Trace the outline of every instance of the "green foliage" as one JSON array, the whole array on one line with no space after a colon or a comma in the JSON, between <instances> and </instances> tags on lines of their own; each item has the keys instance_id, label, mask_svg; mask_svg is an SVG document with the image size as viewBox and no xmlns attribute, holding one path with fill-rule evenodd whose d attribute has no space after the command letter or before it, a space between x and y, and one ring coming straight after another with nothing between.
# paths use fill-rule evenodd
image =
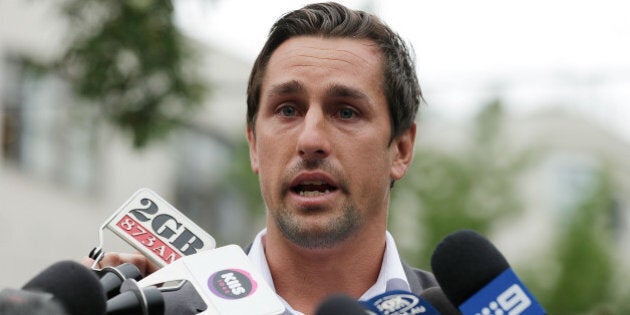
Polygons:
<instances>
[{"instance_id":1,"label":"green foliage","mask_svg":"<svg viewBox=\"0 0 630 315\"><path fill-rule=\"evenodd\" d=\"M603 173L596 178L594 183L568 215L566 228L562 231L557 248L558 253L556 259L560 267L560 272L552 288L542 296L545 302L543 302L550 314L566 315L577 314L595 314L597 309L604 310L607 303L611 302L614 272L610 246L612 239L610 224L613 196L611 182L607 174Z\"/></svg>"},{"instance_id":2,"label":"green foliage","mask_svg":"<svg viewBox=\"0 0 630 315\"><path fill-rule=\"evenodd\" d=\"M470 144L455 152L444 152L437 148L421 146L417 149L414 163L404 181L396 186L392 203L399 206L399 199L412 204L420 205L415 229L422 231L422 244L415 243L407 247L400 248L406 261L425 268L430 265L430 256L437 243L447 235L458 229L469 228L489 236L493 224L505 217L516 213L522 206L514 189L520 173L537 160L540 152L537 148L525 148L519 153L503 136L503 117L500 102L489 103L479 114L470 134ZM601 315L626 314L630 309L630 293L616 289L628 279L621 279L621 268L617 269L612 252L613 239L611 223L613 204L614 186L606 172L594 176L593 185L577 194L582 197L572 207L560 210L565 215L555 227L559 232L550 255L535 258L535 266L518 273L549 314L568 315ZM409 213L392 207L390 213L395 223L398 215L408 217ZM536 270L542 266L549 268L544 270ZM406 236L400 235L399 240Z\"/></svg>"},{"instance_id":3,"label":"green foliage","mask_svg":"<svg viewBox=\"0 0 630 315\"><path fill-rule=\"evenodd\" d=\"M473 229L483 234L487 234L493 222L507 215L515 213L522 208L514 190L518 174L533 161L533 150L518 153L505 140L503 133L503 111L500 101L494 101L485 106L478 115L473 126L471 142L455 154L443 152L436 148L420 147L416 152L413 163L404 181L394 189L394 198L399 198L412 196L420 206L419 228L423 233L423 248L403 249L406 260L421 266L428 266L431 254L437 243L447 235L459 229ZM397 216L398 210L390 210L391 216Z\"/></svg>"},{"instance_id":4,"label":"green foliage","mask_svg":"<svg viewBox=\"0 0 630 315\"><path fill-rule=\"evenodd\" d=\"M98 105L104 118L130 133L134 147L143 147L153 140L164 137L169 131L185 122L194 108L200 103L206 89L194 73L194 59L185 40L173 23L173 6L170 0L114 0L108 1L86 0L70 0L64 4L63 11L70 21L71 43L65 54L57 60L45 64L25 58L36 70L56 73L71 84L76 94L88 100L90 104Z\"/></svg>"},{"instance_id":5,"label":"green foliage","mask_svg":"<svg viewBox=\"0 0 630 315\"><path fill-rule=\"evenodd\" d=\"M229 184L235 186L234 190L239 192L241 198L244 202L251 216L256 219L260 219L265 215L264 206L257 175L252 171L250 161L248 141L244 140L235 146L232 157L233 157L229 167L223 176Z\"/></svg>"}]
</instances>

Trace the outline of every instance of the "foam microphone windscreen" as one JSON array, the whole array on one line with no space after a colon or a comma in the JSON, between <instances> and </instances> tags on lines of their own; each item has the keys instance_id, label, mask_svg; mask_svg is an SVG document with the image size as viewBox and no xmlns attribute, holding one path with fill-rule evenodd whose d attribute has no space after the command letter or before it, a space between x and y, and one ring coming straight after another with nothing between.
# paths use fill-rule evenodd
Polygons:
<instances>
[{"instance_id":1,"label":"foam microphone windscreen","mask_svg":"<svg viewBox=\"0 0 630 315\"><path fill-rule=\"evenodd\" d=\"M52 294L55 300L61 304L69 315L90 314L105 314L106 306L106 296L98 278L93 271L74 261L62 261L52 265L41 272L22 287L24 290L46 292Z\"/></svg>"},{"instance_id":2,"label":"foam microphone windscreen","mask_svg":"<svg viewBox=\"0 0 630 315\"><path fill-rule=\"evenodd\" d=\"M432 306L442 315L462 315L459 309L456 308L446 296L440 287L432 287L423 291L419 296L423 298Z\"/></svg>"},{"instance_id":3,"label":"foam microphone windscreen","mask_svg":"<svg viewBox=\"0 0 630 315\"><path fill-rule=\"evenodd\" d=\"M368 312L359 304L359 302L349 296L342 294L333 294L324 300L318 307L315 313L317 315L364 315Z\"/></svg>"},{"instance_id":4,"label":"foam microphone windscreen","mask_svg":"<svg viewBox=\"0 0 630 315\"><path fill-rule=\"evenodd\" d=\"M447 297L457 306L461 304L503 272L510 267L507 261L491 242L479 234L471 230L460 230L445 237L437 246L431 258L432 270L440 286Z\"/></svg>"}]
</instances>

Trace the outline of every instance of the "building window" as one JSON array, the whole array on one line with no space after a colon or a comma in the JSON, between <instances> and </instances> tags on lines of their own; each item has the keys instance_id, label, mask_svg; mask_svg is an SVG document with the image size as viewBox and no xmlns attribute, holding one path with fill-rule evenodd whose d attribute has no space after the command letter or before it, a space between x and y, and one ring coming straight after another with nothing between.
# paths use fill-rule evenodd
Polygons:
<instances>
[{"instance_id":1,"label":"building window","mask_svg":"<svg viewBox=\"0 0 630 315\"><path fill-rule=\"evenodd\" d=\"M96 189L96 173L98 162L98 122L95 109L79 102L74 97L69 85L54 75L34 75L26 71L19 60L15 58L7 58L4 62L5 73L2 102L2 156L5 161L32 176L66 186L71 189L89 193Z\"/></svg>"}]
</instances>

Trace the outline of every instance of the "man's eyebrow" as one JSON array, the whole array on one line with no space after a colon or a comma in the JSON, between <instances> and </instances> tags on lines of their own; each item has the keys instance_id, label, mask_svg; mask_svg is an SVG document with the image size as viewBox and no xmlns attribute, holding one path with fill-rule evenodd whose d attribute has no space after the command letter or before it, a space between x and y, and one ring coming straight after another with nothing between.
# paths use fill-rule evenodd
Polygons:
<instances>
[{"instance_id":1,"label":"man's eyebrow","mask_svg":"<svg viewBox=\"0 0 630 315\"><path fill-rule=\"evenodd\" d=\"M354 88L339 84L331 84L327 90L327 95L330 97L347 98L356 99L360 99L369 100L369 98L366 94L359 90Z\"/></svg>"},{"instance_id":2,"label":"man's eyebrow","mask_svg":"<svg viewBox=\"0 0 630 315\"><path fill-rule=\"evenodd\" d=\"M339 83L333 83L326 89L326 94L328 97L339 98L345 98L367 100L370 98L366 94L359 90ZM305 86L300 82L296 80L289 81L272 86L267 93L268 97L301 93L306 90Z\"/></svg>"},{"instance_id":3,"label":"man's eyebrow","mask_svg":"<svg viewBox=\"0 0 630 315\"><path fill-rule=\"evenodd\" d=\"M302 92L306 89L303 84L296 80L292 80L287 82L272 86L267 95L268 96L286 95L291 94Z\"/></svg>"}]
</instances>

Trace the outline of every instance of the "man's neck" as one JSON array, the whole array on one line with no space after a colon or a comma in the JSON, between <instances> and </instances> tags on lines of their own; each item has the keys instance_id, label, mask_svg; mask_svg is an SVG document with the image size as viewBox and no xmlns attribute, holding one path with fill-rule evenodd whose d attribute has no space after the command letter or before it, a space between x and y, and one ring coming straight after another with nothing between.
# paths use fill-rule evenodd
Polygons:
<instances>
[{"instance_id":1,"label":"man's neck","mask_svg":"<svg viewBox=\"0 0 630 315\"><path fill-rule=\"evenodd\" d=\"M319 249L310 249L302 248L288 241L276 231L269 231L264 240L265 248L265 253L276 291L281 296L295 309L307 314L312 313L319 304L332 293L344 293L357 299L375 283L379 274L385 249L385 230L381 233L365 233L370 235L354 235L349 239L333 248Z\"/></svg>"}]
</instances>

